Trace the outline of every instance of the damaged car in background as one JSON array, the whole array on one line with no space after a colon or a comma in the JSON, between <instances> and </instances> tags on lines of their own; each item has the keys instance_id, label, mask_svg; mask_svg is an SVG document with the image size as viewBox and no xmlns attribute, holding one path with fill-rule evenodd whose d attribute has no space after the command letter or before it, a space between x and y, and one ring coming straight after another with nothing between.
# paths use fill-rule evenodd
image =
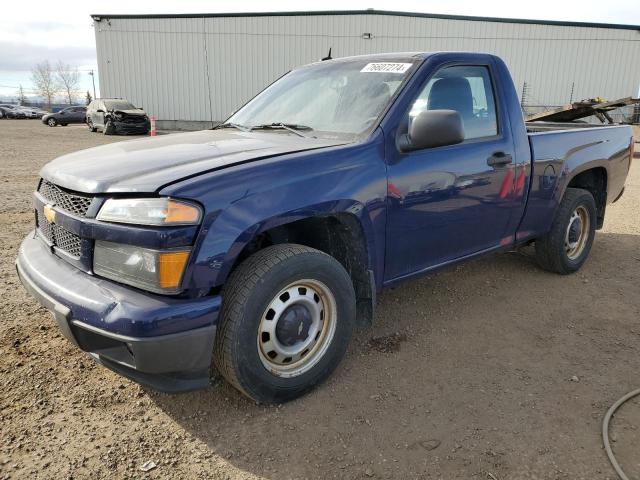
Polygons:
<instances>
[{"instance_id":1,"label":"damaged car in background","mask_svg":"<svg viewBox=\"0 0 640 480\"><path fill-rule=\"evenodd\" d=\"M102 131L105 135L122 134L148 134L150 130L150 123L149 118L142 108L138 108L126 100L120 99L96 99L91 102L87 108L86 117L86 122L91 132Z\"/></svg>"}]
</instances>

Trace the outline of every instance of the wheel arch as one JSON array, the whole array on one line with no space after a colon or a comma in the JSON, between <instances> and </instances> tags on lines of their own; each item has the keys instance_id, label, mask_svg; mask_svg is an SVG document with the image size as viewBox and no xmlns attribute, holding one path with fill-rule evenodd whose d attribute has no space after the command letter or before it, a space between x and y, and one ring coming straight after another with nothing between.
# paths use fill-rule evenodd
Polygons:
<instances>
[{"instance_id":1,"label":"wheel arch","mask_svg":"<svg viewBox=\"0 0 640 480\"><path fill-rule=\"evenodd\" d=\"M376 280L374 272L374 255L373 238L366 217L352 212L362 212L362 205L354 202L348 209L339 211L327 211L304 215L291 215L279 216L252 226L239 235L220 266L216 281L217 285L222 285L234 269L248 257L267 246L286 243L293 243L307 246L324 252L335 258L350 275L356 293L358 325L369 325L373 323L376 297Z\"/></svg>"},{"instance_id":2,"label":"wheel arch","mask_svg":"<svg viewBox=\"0 0 640 480\"><path fill-rule=\"evenodd\" d=\"M603 225L607 201L608 187L608 174L607 170L604 166L599 165L595 166L589 166L573 174L568 180L565 189L565 193L567 188L580 188L589 191L593 196L596 204L597 212L597 229L601 229Z\"/></svg>"}]
</instances>

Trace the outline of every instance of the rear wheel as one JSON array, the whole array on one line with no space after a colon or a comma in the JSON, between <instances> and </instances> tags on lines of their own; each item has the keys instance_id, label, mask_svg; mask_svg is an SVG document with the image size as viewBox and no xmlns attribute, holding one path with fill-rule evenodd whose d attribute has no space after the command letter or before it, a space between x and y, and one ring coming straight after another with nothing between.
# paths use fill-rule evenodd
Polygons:
<instances>
[{"instance_id":1,"label":"rear wheel","mask_svg":"<svg viewBox=\"0 0 640 480\"><path fill-rule=\"evenodd\" d=\"M50 127L55 127L57 124L57 120L56 122L55 118L49 118L47 121L47 125Z\"/></svg>"},{"instance_id":2,"label":"rear wheel","mask_svg":"<svg viewBox=\"0 0 640 480\"><path fill-rule=\"evenodd\" d=\"M568 188L559 207L550 232L535 242L536 259L539 265L546 270L562 274L568 274L577 271L585 262L589 254L594 239L597 220L596 204L591 193L587 190L575 188Z\"/></svg>"},{"instance_id":3,"label":"rear wheel","mask_svg":"<svg viewBox=\"0 0 640 480\"><path fill-rule=\"evenodd\" d=\"M87 122L88 127L91 132L96 132L97 130L97 129L93 124L92 120L90 119L88 119Z\"/></svg>"},{"instance_id":4,"label":"rear wheel","mask_svg":"<svg viewBox=\"0 0 640 480\"><path fill-rule=\"evenodd\" d=\"M350 277L341 264L332 257L315 249L293 244L284 244L266 248L251 256L232 273L223 291L223 303L214 352L214 365L223 376L240 391L255 401L271 403L288 401L305 393L329 376L344 356L355 323L355 295Z\"/></svg>"}]
</instances>

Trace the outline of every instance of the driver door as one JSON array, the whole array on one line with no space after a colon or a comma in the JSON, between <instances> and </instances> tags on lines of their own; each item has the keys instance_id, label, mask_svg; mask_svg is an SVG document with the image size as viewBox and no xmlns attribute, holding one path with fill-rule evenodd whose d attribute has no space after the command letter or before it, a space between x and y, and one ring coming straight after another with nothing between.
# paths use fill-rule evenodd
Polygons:
<instances>
[{"instance_id":1,"label":"driver door","mask_svg":"<svg viewBox=\"0 0 640 480\"><path fill-rule=\"evenodd\" d=\"M406 115L407 124L423 110L456 110L462 118L466 138L462 143L401 153L395 146L391 148L388 170L388 215L385 280L390 281L428 270L461 258L497 247L508 239L511 218L517 208L512 193L514 164L511 159L515 152L505 112L500 112L491 65L455 65L441 68L425 82ZM498 157L503 158L499 163L491 160Z\"/></svg>"}]
</instances>

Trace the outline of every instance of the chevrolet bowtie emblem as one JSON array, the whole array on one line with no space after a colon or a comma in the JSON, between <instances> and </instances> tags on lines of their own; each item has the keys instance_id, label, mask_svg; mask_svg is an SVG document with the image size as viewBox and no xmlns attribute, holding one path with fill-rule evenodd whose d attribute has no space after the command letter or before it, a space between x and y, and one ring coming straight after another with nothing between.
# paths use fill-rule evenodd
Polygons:
<instances>
[{"instance_id":1,"label":"chevrolet bowtie emblem","mask_svg":"<svg viewBox=\"0 0 640 480\"><path fill-rule=\"evenodd\" d=\"M49 223L55 223L56 212L54 210L52 205L48 204L46 205L45 205L43 209L44 215L46 219Z\"/></svg>"}]
</instances>

